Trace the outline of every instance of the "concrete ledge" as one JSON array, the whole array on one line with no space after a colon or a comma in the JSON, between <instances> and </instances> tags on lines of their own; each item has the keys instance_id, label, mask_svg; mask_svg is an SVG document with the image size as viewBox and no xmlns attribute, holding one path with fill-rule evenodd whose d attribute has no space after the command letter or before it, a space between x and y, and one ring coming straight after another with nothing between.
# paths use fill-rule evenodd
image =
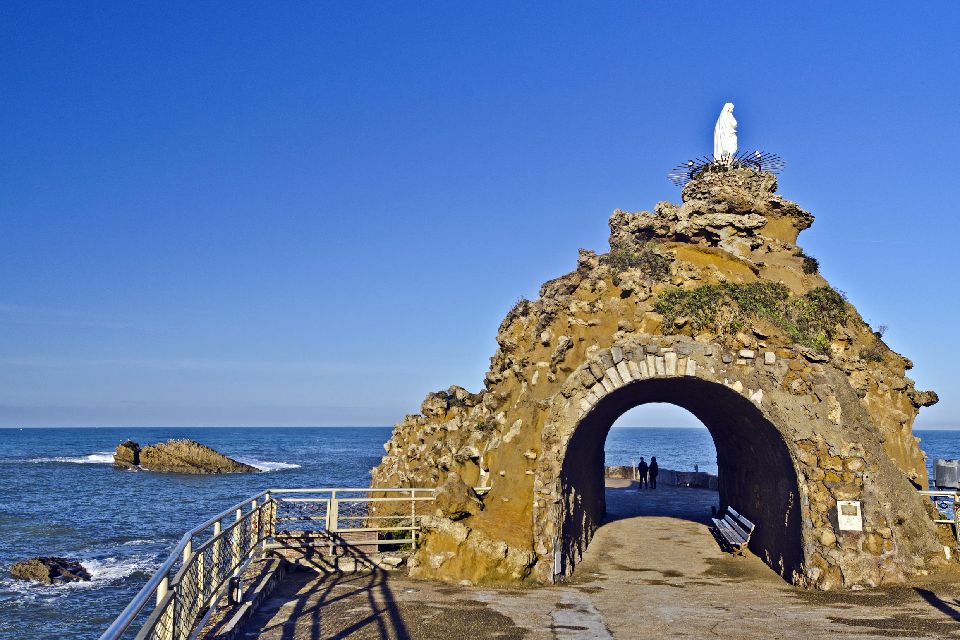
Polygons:
<instances>
[{"instance_id":1,"label":"concrete ledge","mask_svg":"<svg viewBox=\"0 0 960 640\"><path fill-rule=\"evenodd\" d=\"M282 556L262 559L255 568L252 564L241 577L242 581L250 580L249 586L242 591L242 599L240 603L231 605L226 603L226 597L221 598L224 603L218 607L196 638L204 640L233 640L239 637L246 623L266 598L270 596L285 577L290 568L290 563Z\"/></svg>"}]
</instances>

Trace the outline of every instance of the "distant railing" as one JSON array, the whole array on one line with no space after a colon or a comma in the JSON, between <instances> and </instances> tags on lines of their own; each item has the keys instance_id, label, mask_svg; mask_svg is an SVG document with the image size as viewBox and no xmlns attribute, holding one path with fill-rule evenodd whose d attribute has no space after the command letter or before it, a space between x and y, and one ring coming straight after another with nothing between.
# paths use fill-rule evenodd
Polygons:
<instances>
[{"instance_id":1,"label":"distant railing","mask_svg":"<svg viewBox=\"0 0 960 640\"><path fill-rule=\"evenodd\" d=\"M227 591L232 579L237 578L251 560L266 551L292 546L324 548L333 556L342 547L356 547L363 551L378 551L382 546L415 548L419 540L420 520L426 509L417 505L435 500L435 490L418 488L346 488L342 489L269 489L222 512L185 534L171 554L121 614L101 636L101 640L115 640L132 637L138 640L188 640L198 633L207 615Z\"/></svg>"},{"instance_id":2,"label":"distant railing","mask_svg":"<svg viewBox=\"0 0 960 640\"><path fill-rule=\"evenodd\" d=\"M931 491L919 491L921 495L929 496L931 498L935 508L940 516L943 516L945 511L952 512L953 518L935 518L934 522L942 524L952 525L956 539L960 542L960 519L957 518L960 513L960 491L956 490L933 490Z\"/></svg>"}]
</instances>

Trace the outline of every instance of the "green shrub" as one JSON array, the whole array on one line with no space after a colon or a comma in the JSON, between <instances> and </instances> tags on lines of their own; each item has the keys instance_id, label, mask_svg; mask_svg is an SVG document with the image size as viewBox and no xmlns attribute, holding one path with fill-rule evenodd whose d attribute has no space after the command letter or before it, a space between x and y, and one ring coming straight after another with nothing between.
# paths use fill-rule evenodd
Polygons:
<instances>
[{"instance_id":1,"label":"green shrub","mask_svg":"<svg viewBox=\"0 0 960 640\"><path fill-rule=\"evenodd\" d=\"M617 271L625 271L629 269L639 269L650 282L663 281L669 277L672 258L655 250L647 242L639 244L616 244L611 246L611 251L600 258L602 262Z\"/></svg>"},{"instance_id":2,"label":"green shrub","mask_svg":"<svg viewBox=\"0 0 960 640\"><path fill-rule=\"evenodd\" d=\"M799 249L793 255L802 259L802 269L805 274L813 274L819 272L819 261L815 258L806 254L803 249Z\"/></svg>"},{"instance_id":3,"label":"green shrub","mask_svg":"<svg viewBox=\"0 0 960 640\"><path fill-rule=\"evenodd\" d=\"M728 282L701 286L695 289L674 289L662 292L654 303L654 310L664 317L664 331L674 331L677 318L686 317L694 332L710 331L720 336L726 336L741 330L755 319L765 319L787 332L794 341L823 353L827 351L836 327L843 324L847 317L846 302L842 294L828 287L815 288L802 296L791 296L786 286L780 283L763 282L740 284Z\"/></svg>"}]
</instances>

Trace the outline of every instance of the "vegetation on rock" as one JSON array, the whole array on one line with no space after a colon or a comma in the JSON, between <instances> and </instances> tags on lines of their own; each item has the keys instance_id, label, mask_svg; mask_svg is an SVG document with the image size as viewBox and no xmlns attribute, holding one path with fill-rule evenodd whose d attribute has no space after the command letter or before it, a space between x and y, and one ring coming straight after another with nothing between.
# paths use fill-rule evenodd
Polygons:
<instances>
[{"instance_id":1,"label":"vegetation on rock","mask_svg":"<svg viewBox=\"0 0 960 640\"><path fill-rule=\"evenodd\" d=\"M843 325L847 317L846 301L840 293L828 286L815 288L801 296L791 296L788 288L781 283L759 282L745 284L726 282L705 285L692 289L673 289L660 293L654 305L654 310L663 316L665 330L674 331L680 318L686 319L694 333L711 332L721 338L728 337L749 326L751 319L765 319L784 330L798 343L824 353L829 349L830 342L838 327Z\"/></svg>"},{"instance_id":2,"label":"vegetation on rock","mask_svg":"<svg viewBox=\"0 0 960 640\"><path fill-rule=\"evenodd\" d=\"M819 272L819 262L817 258L807 255L803 249L798 249L794 255L802 259L802 269L804 274L811 275Z\"/></svg>"},{"instance_id":3,"label":"vegetation on rock","mask_svg":"<svg viewBox=\"0 0 960 640\"><path fill-rule=\"evenodd\" d=\"M612 245L610 252L601 257L601 261L612 269L620 272L632 269L637 269L644 275L646 280L653 282L663 281L669 277L672 258L655 250L649 243L639 243L619 242Z\"/></svg>"}]
</instances>

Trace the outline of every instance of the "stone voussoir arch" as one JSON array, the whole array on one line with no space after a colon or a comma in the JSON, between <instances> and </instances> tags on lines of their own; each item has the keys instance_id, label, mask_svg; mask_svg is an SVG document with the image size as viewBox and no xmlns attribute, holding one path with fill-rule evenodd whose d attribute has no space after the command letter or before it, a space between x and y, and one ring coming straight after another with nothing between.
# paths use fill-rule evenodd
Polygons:
<instances>
[{"instance_id":1,"label":"stone voussoir arch","mask_svg":"<svg viewBox=\"0 0 960 640\"><path fill-rule=\"evenodd\" d=\"M577 532L564 531L564 523L578 508L563 481L565 461L582 458L582 450L570 451L585 423L613 398L622 396L602 422L607 429L624 410L646 402L668 402L691 409L696 403L722 402L722 417L692 408L717 441L721 480L721 502L729 504L731 496L724 496L724 474L732 469L744 470L754 462L745 451L738 461L735 452L723 461L724 437L718 438L716 419L745 424L737 428L756 432L739 434L741 444L758 435L765 439L760 454L770 456L776 478L763 473L740 479L741 485L733 496L760 504L739 503L735 505L755 519L759 530L750 547L785 579L797 585L830 588L852 583L881 584L921 559L902 550L890 527L909 523L896 515L898 508L915 506L891 504L885 488L874 483L875 478L899 480L900 490L913 491L882 451L879 443L863 437L860 428L844 437L844 423L861 421L864 416L843 416L843 407L857 407L853 398L837 398L844 387L827 383L831 370L794 351L731 350L719 344L697 342L683 336L636 335L607 349L598 349L572 372L551 404L542 429L540 456L534 479L533 527L534 547L538 560L533 570L539 581L555 581L571 573L603 515L595 512ZM823 379L810 394L794 404L772 401L789 370L809 367ZM864 534L841 541L835 531L837 499L861 500L864 505ZM922 512L910 514L913 527L925 533L929 527ZM638 403L628 396L645 385L653 385ZM588 437L602 450L606 431Z\"/></svg>"}]
</instances>

